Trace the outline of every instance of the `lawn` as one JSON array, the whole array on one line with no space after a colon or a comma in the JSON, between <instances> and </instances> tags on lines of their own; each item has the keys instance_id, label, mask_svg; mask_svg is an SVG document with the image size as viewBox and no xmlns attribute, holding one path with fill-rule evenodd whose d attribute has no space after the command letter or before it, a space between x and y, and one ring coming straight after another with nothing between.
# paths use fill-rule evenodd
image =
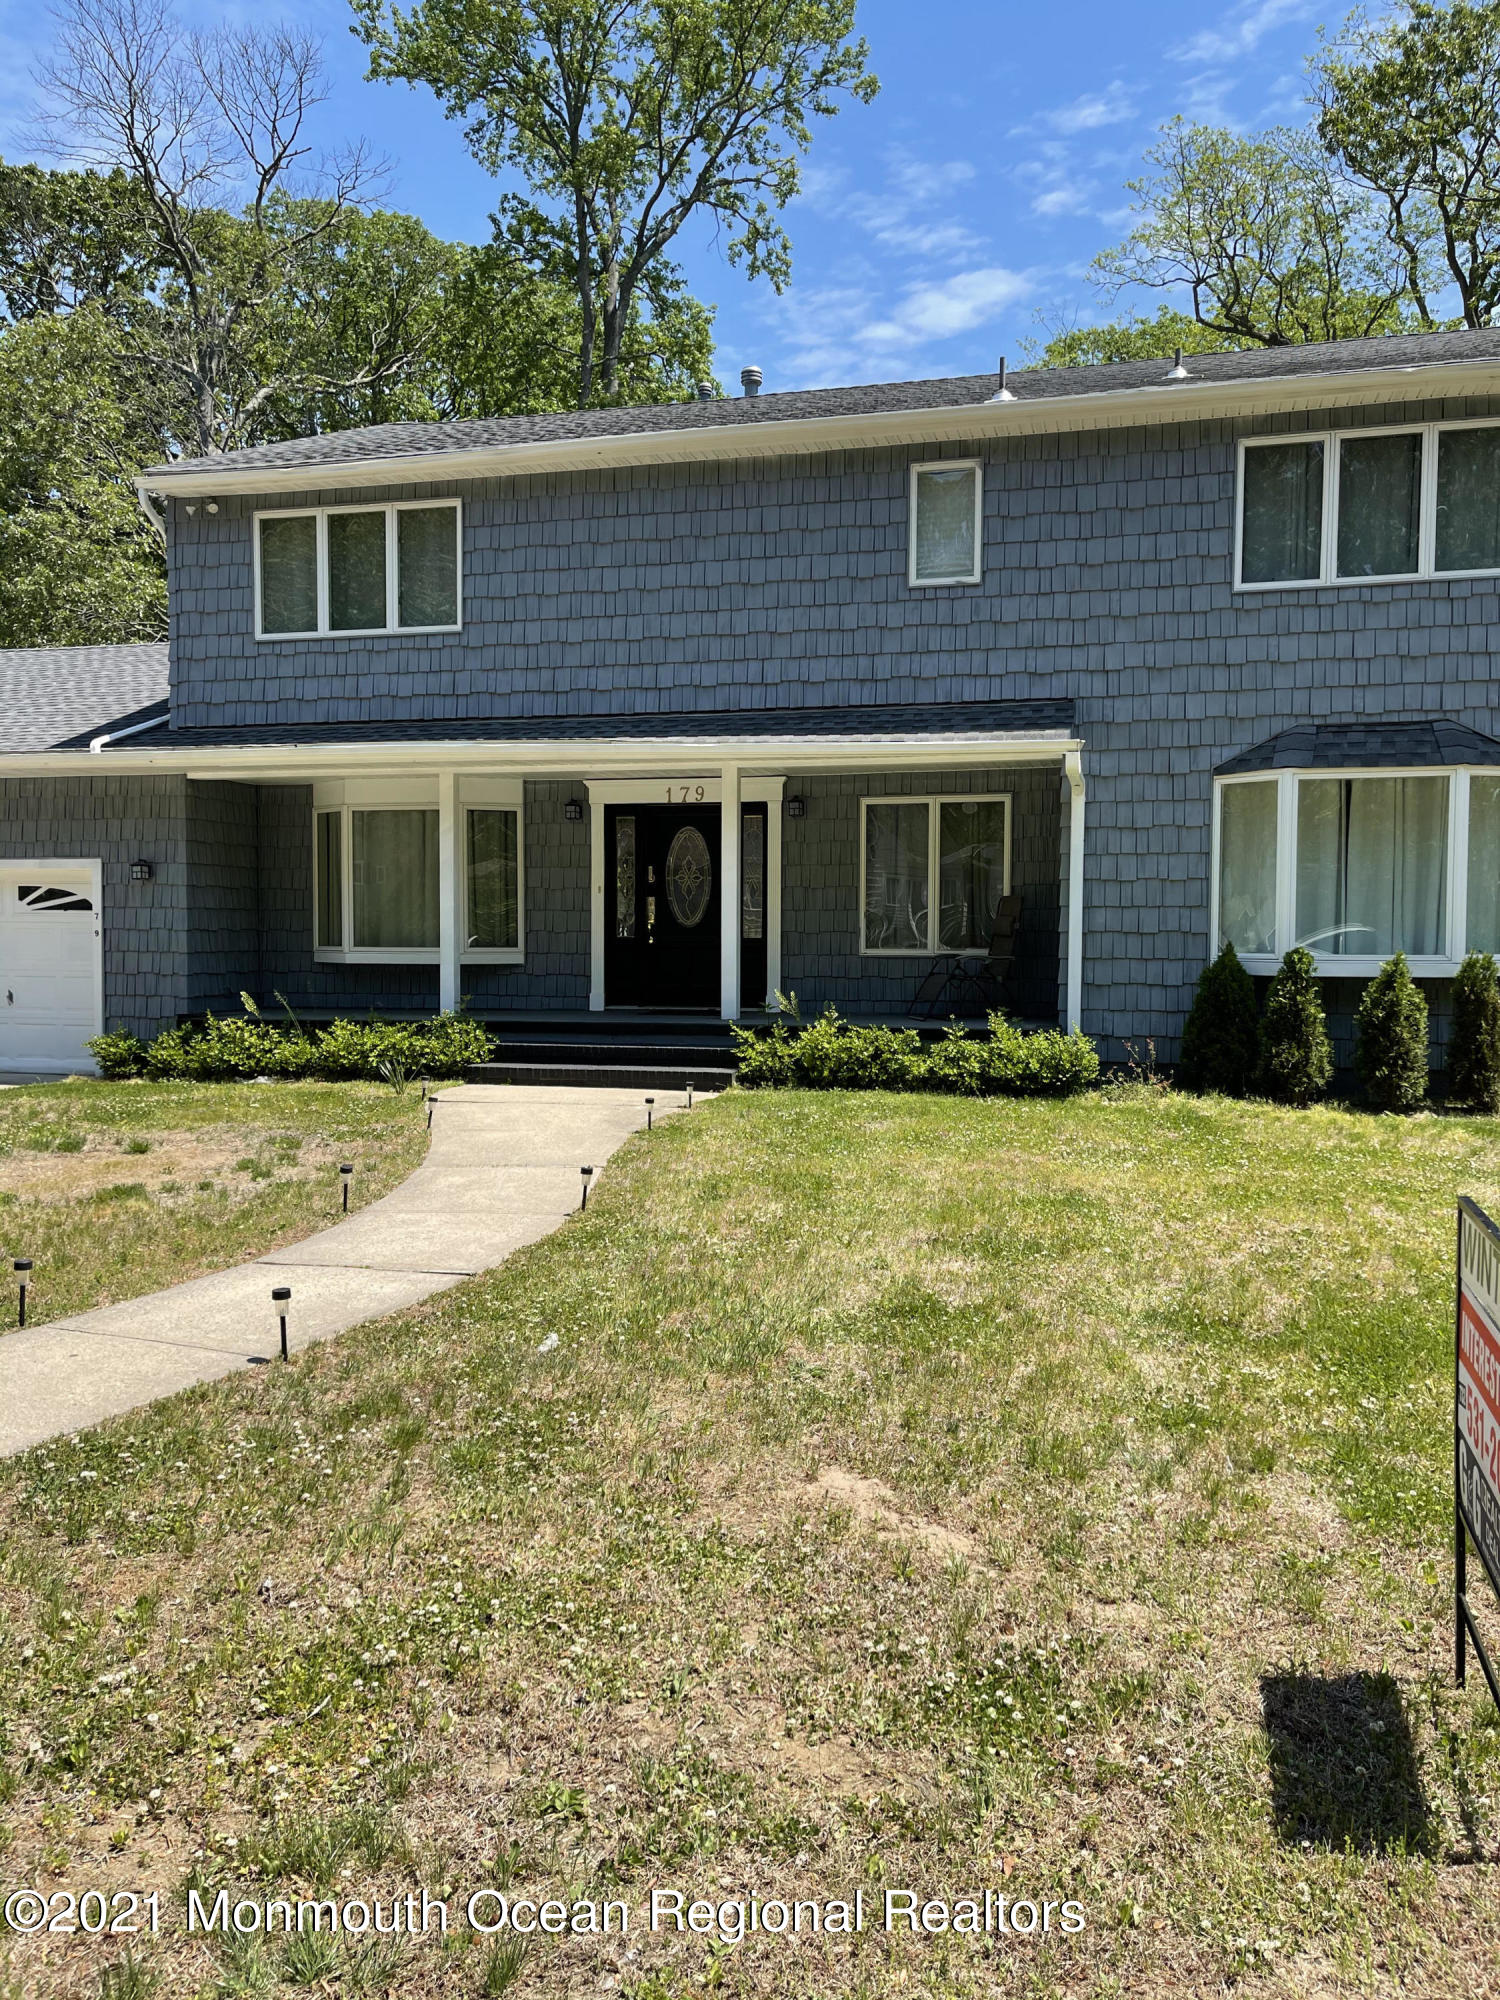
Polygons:
<instances>
[{"instance_id":1,"label":"lawn","mask_svg":"<svg viewBox=\"0 0 1500 2000\"><path fill-rule=\"evenodd\" d=\"M419 1163L426 1149L425 1115L418 1094L373 1084L252 1085L111 1083L77 1080L0 1091L0 1254L32 1259L27 1321L36 1323L124 1299L255 1256L335 1222L340 1211L339 1164L352 1162L351 1206L387 1193ZM14 1324L14 1294L0 1303L0 1326Z\"/></svg>"},{"instance_id":2,"label":"lawn","mask_svg":"<svg viewBox=\"0 0 1500 2000\"><path fill-rule=\"evenodd\" d=\"M276 1994L770 1996L1463 1995L1493 1991L1500 1946L1500 1738L1478 1675L1458 1694L1450 1669L1452 1200L1461 1189L1500 1209L1500 1125L1281 1111L1131 1090L1056 1105L828 1094L731 1094L631 1141L575 1220L498 1271L296 1360L206 1387L0 1469L0 1695L10 1884L162 1892L159 1937L8 1940L14 1992L35 1996ZM451 1907L446 1937L189 1935L187 1890L203 1901L431 1895ZM707 1898L833 1905L865 1892L867 1928L726 1939L643 1928L653 1885ZM486 1886L511 1896L627 1902L627 1935L482 1938L463 1921L467 1897ZM1052 1916L1033 1936L882 1930L885 1890L950 1901L988 1892Z\"/></svg>"}]
</instances>

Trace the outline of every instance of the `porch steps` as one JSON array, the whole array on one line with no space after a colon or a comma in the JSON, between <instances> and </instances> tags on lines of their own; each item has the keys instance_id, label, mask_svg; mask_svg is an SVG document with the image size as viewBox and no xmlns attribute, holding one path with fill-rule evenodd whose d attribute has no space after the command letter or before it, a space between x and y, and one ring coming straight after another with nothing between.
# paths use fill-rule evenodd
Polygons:
<instances>
[{"instance_id":1,"label":"porch steps","mask_svg":"<svg viewBox=\"0 0 1500 2000\"><path fill-rule=\"evenodd\" d=\"M680 1093L690 1081L701 1091L719 1091L732 1083L738 1063L728 1033L695 1026L676 1033L655 1024L612 1023L603 1033L597 1025L498 1036L493 1060L467 1069L465 1081L577 1087L608 1087Z\"/></svg>"},{"instance_id":2,"label":"porch steps","mask_svg":"<svg viewBox=\"0 0 1500 2000\"><path fill-rule=\"evenodd\" d=\"M470 1066L464 1073L464 1082L480 1084L512 1084L637 1089L645 1093L684 1091L690 1081L698 1092L717 1092L730 1086L736 1077L734 1069L691 1063L652 1064L530 1063L503 1061Z\"/></svg>"}]
</instances>

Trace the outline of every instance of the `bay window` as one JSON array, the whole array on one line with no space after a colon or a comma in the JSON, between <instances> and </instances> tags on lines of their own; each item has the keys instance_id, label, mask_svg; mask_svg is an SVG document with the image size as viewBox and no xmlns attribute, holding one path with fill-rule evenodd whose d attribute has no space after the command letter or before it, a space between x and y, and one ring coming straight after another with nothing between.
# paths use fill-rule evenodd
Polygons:
<instances>
[{"instance_id":1,"label":"bay window","mask_svg":"<svg viewBox=\"0 0 1500 2000\"><path fill-rule=\"evenodd\" d=\"M441 942L445 839L452 842L456 932L463 960L518 963L523 959L521 787L516 781L465 779L456 780L451 828L436 802L437 780L329 781L314 787L314 945L318 959L337 962L438 963Z\"/></svg>"},{"instance_id":2,"label":"bay window","mask_svg":"<svg viewBox=\"0 0 1500 2000\"><path fill-rule=\"evenodd\" d=\"M1500 572L1500 423L1425 425L1241 442L1235 584L1239 589L1402 579Z\"/></svg>"},{"instance_id":3,"label":"bay window","mask_svg":"<svg viewBox=\"0 0 1500 2000\"><path fill-rule=\"evenodd\" d=\"M461 625L460 508L456 500L270 512L255 516L256 636L271 638L452 630Z\"/></svg>"},{"instance_id":4,"label":"bay window","mask_svg":"<svg viewBox=\"0 0 1500 2000\"><path fill-rule=\"evenodd\" d=\"M867 955L894 954L983 953L989 946L996 908L1010 888L1010 798L1007 793L978 796L918 798L899 796L862 799L861 951Z\"/></svg>"},{"instance_id":5,"label":"bay window","mask_svg":"<svg viewBox=\"0 0 1500 2000\"><path fill-rule=\"evenodd\" d=\"M1449 770L1283 771L1216 783L1214 908L1215 952L1229 942L1254 971L1272 971L1286 950L1298 945L1312 952L1324 975L1366 976L1399 950L1430 977L1452 973L1468 949L1500 953L1500 772L1458 767Z\"/></svg>"}]
</instances>

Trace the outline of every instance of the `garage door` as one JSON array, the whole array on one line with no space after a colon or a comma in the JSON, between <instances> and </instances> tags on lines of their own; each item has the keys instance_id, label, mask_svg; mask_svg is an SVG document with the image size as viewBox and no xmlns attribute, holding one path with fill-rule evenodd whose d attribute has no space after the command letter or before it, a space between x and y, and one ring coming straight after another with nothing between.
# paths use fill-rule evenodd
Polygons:
<instances>
[{"instance_id":1,"label":"garage door","mask_svg":"<svg viewBox=\"0 0 1500 2000\"><path fill-rule=\"evenodd\" d=\"M0 1068L57 1072L92 1071L94 1064L84 1044L101 1030L101 932L95 869L88 864L27 864L0 866Z\"/></svg>"}]
</instances>

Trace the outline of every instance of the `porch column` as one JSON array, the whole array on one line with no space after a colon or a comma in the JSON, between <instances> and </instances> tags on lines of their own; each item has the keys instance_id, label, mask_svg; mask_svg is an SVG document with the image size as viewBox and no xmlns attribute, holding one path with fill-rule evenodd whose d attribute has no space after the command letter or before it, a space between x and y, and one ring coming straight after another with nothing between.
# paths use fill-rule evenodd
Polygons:
<instances>
[{"instance_id":1,"label":"porch column","mask_svg":"<svg viewBox=\"0 0 1500 2000\"><path fill-rule=\"evenodd\" d=\"M1065 1026L1070 1031L1080 1025L1082 996L1084 898L1085 789L1081 766L1081 752L1069 751L1064 756L1064 771L1070 790L1068 902Z\"/></svg>"},{"instance_id":2,"label":"porch column","mask_svg":"<svg viewBox=\"0 0 1500 2000\"><path fill-rule=\"evenodd\" d=\"M737 1020L740 1010L741 972L741 829L740 770L738 765L724 765L721 775L721 1017L726 1020Z\"/></svg>"},{"instance_id":3,"label":"porch column","mask_svg":"<svg viewBox=\"0 0 1500 2000\"><path fill-rule=\"evenodd\" d=\"M460 965L461 953L459 895L459 857L457 849L459 830L455 775L450 771L438 775L439 849L439 1007L444 1013L456 1010L460 995Z\"/></svg>"}]
</instances>

